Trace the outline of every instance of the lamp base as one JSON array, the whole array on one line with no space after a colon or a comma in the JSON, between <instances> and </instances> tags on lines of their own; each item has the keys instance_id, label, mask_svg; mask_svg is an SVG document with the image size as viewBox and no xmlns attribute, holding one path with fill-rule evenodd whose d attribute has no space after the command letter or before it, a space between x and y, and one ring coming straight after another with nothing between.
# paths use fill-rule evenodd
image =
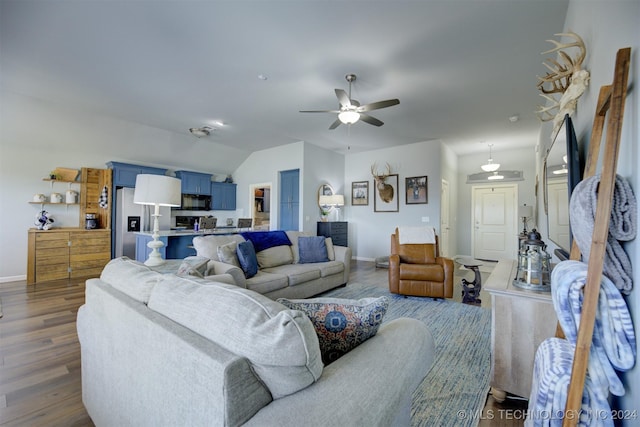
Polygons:
<instances>
[{"instance_id":1,"label":"lamp base","mask_svg":"<svg viewBox=\"0 0 640 427\"><path fill-rule=\"evenodd\" d=\"M164 246L164 242L155 239L147 243L147 248L148 246L152 250L148 258L144 263L145 265L150 266L158 266L164 264L166 261L163 259L159 250L161 248Z\"/></svg>"},{"instance_id":2,"label":"lamp base","mask_svg":"<svg viewBox=\"0 0 640 427\"><path fill-rule=\"evenodd\" d=\"M161 265L165 263L165 261L158 250L164 246L164 242L159 240L159 224L158 219L161 215L159 213L159 206L157 203L155 206L155 211L152 215L154 219L154 227L152 236L153 240L148 242L147 246L152 250L144 264L148 266L157 266Z\"/></svg>"}]
</instances>

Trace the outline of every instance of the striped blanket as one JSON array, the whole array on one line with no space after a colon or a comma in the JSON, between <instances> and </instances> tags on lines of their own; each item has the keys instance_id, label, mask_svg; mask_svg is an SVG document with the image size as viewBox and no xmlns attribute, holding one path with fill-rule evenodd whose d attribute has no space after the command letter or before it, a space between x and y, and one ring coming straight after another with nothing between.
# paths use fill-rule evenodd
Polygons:
<instances>
[{"instance_id":1,"label":"striped blanket","mask_svg":"<svg viewBox=\"0 0 640 427\"><path fill-rule=\"evenodd\" d=\"M553 338L542 343L537 351L534 366L534 375L529 405L529 411L526 426L548 426L561 425L562 421L546 415L551 413L562 414L566 401L575 345L579 328L583 301L583 291L587 277L587 264L577 261L563 261L553 269L551 277L552 298L559 322L566 336L566 341ZM634 366L636 355L636 341L633 325L625 302L617 288L606 276L602 276L587 374L583 395L580 425L608 426L613 425L607 400L610 393L619 396L624 395L625 391L616 371L627 371Z\"/></svg>"}]
</instances>

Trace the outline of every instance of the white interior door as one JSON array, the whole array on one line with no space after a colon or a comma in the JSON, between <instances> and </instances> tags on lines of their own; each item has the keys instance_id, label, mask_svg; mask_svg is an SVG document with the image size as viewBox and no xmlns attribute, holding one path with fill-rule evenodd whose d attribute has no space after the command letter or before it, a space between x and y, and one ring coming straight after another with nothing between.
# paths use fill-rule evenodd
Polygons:
<instances>
[{"instance_id":1,"label":"white interior door","mask_svg":"<svg viewBox=\"0 0 640 427\"><path fill-rule=\"evenodd\" d=\"M547 185L548 203L548 228L549 238L563 248L570 248L570 231L569 210L568 189L567 178L558 180L549 180Z\"/></svg>"},{"instance_id":2,"label":"white interior door","mask_svg":"<svg viewBox=\"0 0 640 427\"><path fill-rule=\"evenodd\" d=\"M450 223L449 218L450 214L449 199L449 182L443 179L441 185L441 197L440 204L441 208L440 223L440 235L439 240L440 256L446 257L450 257Z\"/></svg>"},{"instance_id":3,"label":"white interior door","mask_svg":"<svg viewBox=\"0 0 640 427\"><path fill-rule=\"evenodd\" d=\"M478 259L492 260L507 259L515 259L517 255L518 234L517 227L517 185L505 184L507 185L481 185L473 187L472 194L473 215L472 215L473 256Z\"/></svg>"}]
</instances>

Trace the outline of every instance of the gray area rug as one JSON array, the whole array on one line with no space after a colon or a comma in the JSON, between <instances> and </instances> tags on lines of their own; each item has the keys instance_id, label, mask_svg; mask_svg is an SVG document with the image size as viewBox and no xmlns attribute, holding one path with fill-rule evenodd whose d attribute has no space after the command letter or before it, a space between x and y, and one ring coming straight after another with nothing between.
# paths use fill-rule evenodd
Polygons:
<instances>
[{"instance_id":1,"label":"gray area rug","mask_svg":"<svg viewBox=\"0 0 640 427\"><path fill-rule=\"evenodd\" d=\"M477 426L489 390L490 362L491 311L487 309L446 300L435 301L429 298L405 297L393 294L382 288L355 283L351 283L344 288L339 288L321 295L330 297L357 299L367 297L388 296L391 304L384 318L384 322L401 317L411 317L422 321L428 326L435 340L436 348L434 365L413 395L412 416L412 426Z\"/></svg>"}]
</instances>

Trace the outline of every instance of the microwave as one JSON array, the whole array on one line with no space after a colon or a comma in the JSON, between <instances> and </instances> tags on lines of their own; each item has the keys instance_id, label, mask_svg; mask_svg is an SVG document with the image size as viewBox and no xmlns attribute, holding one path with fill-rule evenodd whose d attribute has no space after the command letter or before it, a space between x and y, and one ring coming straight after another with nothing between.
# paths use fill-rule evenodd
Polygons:
<instances>
[{"instance_id":1,"label":"microwave","mask_svg":"<svg viewBox=\"0 0 640 427\"><path fill-rule=\"evenodd\" d=\"M182 200L181 207L178 209L185 210L191 210L196 211L200 210L203 211L207 211L211 210L211 195L183 194L182 195Z\"/></svg>"}]
</instances>

